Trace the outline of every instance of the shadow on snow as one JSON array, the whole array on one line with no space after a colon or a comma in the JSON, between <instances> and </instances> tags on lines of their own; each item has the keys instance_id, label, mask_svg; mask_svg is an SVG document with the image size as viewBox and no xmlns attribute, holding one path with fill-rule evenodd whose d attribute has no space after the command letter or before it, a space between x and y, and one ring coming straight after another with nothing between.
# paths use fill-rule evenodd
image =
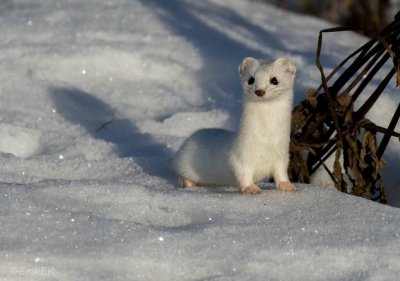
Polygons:
<instances>
[{"instance_id":1,"label":"shadow on snow","mask_svg":"<svg viewBox=\"0 0 400 281\"><path fill-rule=\"evenodd\" d=\"M206 63L204 67L198 74L199 84L203 89L204 94L208 96L212 96L216 102L218 107L224 107L235 117L239 114L241 107L241 88L237 70L240 63L244 57L251 56L258 58L273 59L267 54L253 49L240 42L230 38L228 34L209 25L205 22L195 15L207 14L209 16L214 15L216 19L224 19L224 24L234 27L242 31L249 31L257 40L258 44L265 46L270 46L274 49L281 50L285 50L278 40L274 40L274 35L256 25L252 24L247 20L233 11L219 7L210 3L202 4L202 1L198 1L194 4L183 1L171 0L142 0L142 4L150 7L169 28L176 34L185 38L191 42ZM230 27L224 26L224 30Z\"/></svg>"},{"instance_id":2,"label":"shadow on snow","mask_svg":"<svg viewBox=\"0 0 400 281\"><path fill-rule=\"evenodd\" d=\"M138 129L129 119L118 119L112 108L104 102L90 94L75 88L56 87L50 89L50 94L54 103L58 113L69 122L80 125L96 139L100 139L115 145L118 156L123 157L135 157L136 162L149 174L165 178L172 181L173 174L166 165L166 161L171 155L171 151L164 145L156 142L151 135L142 133Z\"/></svg>"}]
</instances>

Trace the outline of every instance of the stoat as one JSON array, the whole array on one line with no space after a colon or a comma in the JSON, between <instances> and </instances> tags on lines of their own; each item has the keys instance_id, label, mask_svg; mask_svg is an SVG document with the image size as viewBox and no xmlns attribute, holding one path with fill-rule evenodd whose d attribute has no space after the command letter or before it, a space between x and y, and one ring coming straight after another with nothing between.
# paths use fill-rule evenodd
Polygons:
<instances>
[{"instance_id":1,"label":"stoat","mask_svg":"<svg viewBox=\"0 0 400 281\"><path fill-rule=\"evenodd\" d=\"M243 89L243 111L240 121L239 129L234 132L222 129L203 129L195 132L186 140L176 154L172 162L174 169L181 178L183 187L199 185L209 186L216 185L237 185L242 193L259 194L262 190L255 184L259 181L273 177L277 189L285 191L295 191L296 187L289 181L287 170L289 161L289 150L291 115L293 94L293 86L296 70L294 65L286 58L279 58L271 62L262 61L247 56L239 66L239 74Z\"/></svg>"}]
</instances>

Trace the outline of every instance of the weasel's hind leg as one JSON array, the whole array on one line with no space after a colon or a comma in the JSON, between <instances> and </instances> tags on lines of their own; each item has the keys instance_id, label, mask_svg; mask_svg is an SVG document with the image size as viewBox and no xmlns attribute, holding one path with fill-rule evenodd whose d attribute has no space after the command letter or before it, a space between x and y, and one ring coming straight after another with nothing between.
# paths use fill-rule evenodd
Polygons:
<instances>
[{"instance_id":1,"label":"weasel's hind leg","mask_svg":"<svg viewBox=\"0 0 400 281\"><path fill-rule=\"evenodd\" d=\"M185 177L181 178L181 185L183 188L197 186L198 184L198 183L187 178L183 178Z\"/></svg>"},{"instance_id":2,"label":"weasel's hind leg","mask_svg":"<svg viewBox=\"0 0 400 281\"><path fill-rule=\"evenodd\" d=\"M252 185L245 187L241 188L240 191L243 194L258 194L262 193L262 189L257 186L256 184L252 184Z\"/></svg>"}]
</instances>

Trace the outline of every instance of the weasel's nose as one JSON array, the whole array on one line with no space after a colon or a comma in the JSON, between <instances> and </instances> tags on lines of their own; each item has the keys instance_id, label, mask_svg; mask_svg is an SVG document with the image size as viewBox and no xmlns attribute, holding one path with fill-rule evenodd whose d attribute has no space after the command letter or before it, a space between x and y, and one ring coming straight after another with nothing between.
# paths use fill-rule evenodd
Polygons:
<instances>
[{"instance_id":1,"label":"weasel's nose","mask_svg":"<svg viewBox=\"0 0 400 281\"><path fill-rule=\"evenodd\" d=\"M265 95L265 91L260 89L258 90L256 90L255 93L257 96L261 97Z\"/></svg>"}]
</instances>

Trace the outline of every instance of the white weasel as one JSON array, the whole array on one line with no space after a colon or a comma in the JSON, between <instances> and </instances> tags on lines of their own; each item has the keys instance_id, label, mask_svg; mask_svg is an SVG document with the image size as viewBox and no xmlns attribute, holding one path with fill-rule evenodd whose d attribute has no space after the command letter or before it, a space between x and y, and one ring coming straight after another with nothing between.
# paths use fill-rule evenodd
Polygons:
<instances>
[{"instance_id":1,"label":"white weasel","mask_svg":"<svg viewBox=\"0 0 400 281\"><path fill-rule=\"evenodd\" d=\"M243 111L238 131L233 132L222 129L203 129L195 132L186 140L175 156L172 162L174 169L181 178L183 187L198 185L238 185L242 193L259 194L262 190L254 183L272 176L278 189L285 191L295 191L296 187L289 181L287 171L289 160L289 149L291 114L293 94L293 84L296 71L295 66L286 58L279 58L271 62L267 62L248 57L243 60L239 67L239 72L244 94L243 101Z\"/></svg>"}]
</instances>

